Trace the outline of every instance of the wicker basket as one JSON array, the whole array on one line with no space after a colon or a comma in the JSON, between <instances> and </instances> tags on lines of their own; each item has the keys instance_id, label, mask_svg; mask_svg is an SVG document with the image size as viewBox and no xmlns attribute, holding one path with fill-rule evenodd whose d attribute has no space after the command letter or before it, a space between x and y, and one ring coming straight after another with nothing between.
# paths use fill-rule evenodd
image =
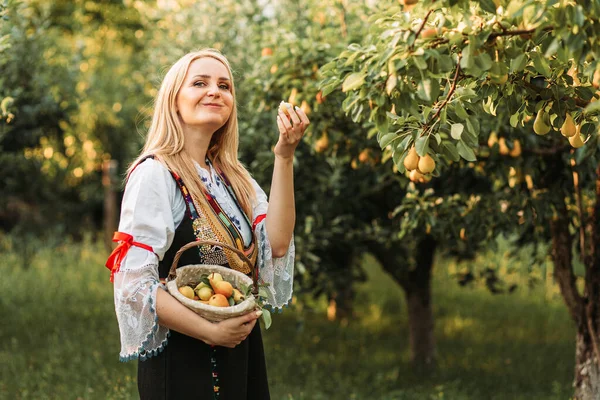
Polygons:
<instances>
[{"instance_id":1,"label":"wicker basket","mask_svg":"<svg viewBox=\"0 0 600 400\"><path fill-rule=\"evenodd\" d=\"M221 321L226 319L243 315L257 308L255 297L253 294L247 296L245 300L236 305L227 307L218 307L202 303L199 301L190 299L184 296L179 292L178 288L186 285L192 282L198 282L200 276L214 272L220 273L224 279L231 283L235 287L240 288L242 284L253 287L252 293L256 294L258 290L258 283L254 268L251 261L246 257L244 253L230 246L219 242L209 241L195 241L182 246L175 256L168 276L166 285L169 293L183 304L206 319L215 322ZM200 246L205 244L214 245L226 248L236 253L249 266L252 271L253 279L238 271L218 265L202 264L194 264L176 268L182 253L190 248Z\"/></svg>"}]
</instances>

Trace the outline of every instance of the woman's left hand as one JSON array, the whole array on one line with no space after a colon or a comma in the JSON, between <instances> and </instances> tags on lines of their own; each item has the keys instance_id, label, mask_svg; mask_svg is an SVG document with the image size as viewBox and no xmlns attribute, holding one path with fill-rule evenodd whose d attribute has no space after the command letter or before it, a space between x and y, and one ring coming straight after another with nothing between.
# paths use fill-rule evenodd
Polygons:
<instances>
[{"instance_id":1,"label":"woman's left hand","mask_svg":"<svg viewBox=\"0 0 600 400\"><path fill-rule=\"evenodd\" d=\"M301 140L310 122L305 113L298 107L293 108L290 106L287 110L289 114L289 118L282 110L278 110L277 123L279 130L279 139L274 149L275 155L284 158L289 158L293 157L296 147Z\"/></svg>"}]
</instances>

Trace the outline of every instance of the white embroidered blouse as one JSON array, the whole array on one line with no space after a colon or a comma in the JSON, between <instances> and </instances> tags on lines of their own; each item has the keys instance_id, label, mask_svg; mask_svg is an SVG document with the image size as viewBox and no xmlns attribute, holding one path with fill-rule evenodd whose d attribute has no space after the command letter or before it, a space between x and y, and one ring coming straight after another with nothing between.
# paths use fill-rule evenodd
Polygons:
<instances>
[{"instance_id":1,"label":"white embroidered blouse","mask_svg":"<svg viewBox=\"0 0 600 400\"><path fill-rule=\"evenodd\" d=\"M132 235L135 241L151 246L154 252L131 246L122 262L120 269L114 276L114 299L121 340L120 360L145 359L157 354L167 345L169 329L159 325L155 307L157 290L166 288L159 281L158 264L171 245L177 228L184 218L186 206L182 195L169 171L159 162L153 159L147 159L132 172L127 183L122 203L119 231ZM293 237L285 255L280 258L273 258L265 226L265 218L255 228L256 243L259 249L257 262L260 282L268 283L269 297L267 301L273 309L280 309L288 303L292 295L294 259L295 251ZM246 246L251 242L252 233L241 212L211 164L210 172L196 164L196 169L210 194L215 197L223 209L241 232ZM253 205L253 218L267 213L268 201L265 193L253 178L252 184L256 192L256 201Z\"/></svg>"}]
</instances>

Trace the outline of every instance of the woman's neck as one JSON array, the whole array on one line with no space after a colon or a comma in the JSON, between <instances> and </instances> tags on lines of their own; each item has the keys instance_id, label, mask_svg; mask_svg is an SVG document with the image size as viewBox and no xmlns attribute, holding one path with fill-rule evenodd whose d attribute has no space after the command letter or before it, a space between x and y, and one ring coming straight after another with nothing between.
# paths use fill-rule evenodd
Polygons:
<instances>
[{"instance_id":1,"label":"woman's neck","mask_svg":"<svg viewBox=\"0 0 600 400\"><path fill-rule=\"evenodd\" d=\"M203 168L208 169L208 166L206 162L206 156L210 143L213 133L201 132L199 130L195 130L191 131L189 130L184 134L185 138L185 142L184 149L190 156L196 162Z\"/></svg>"}]
</instances>

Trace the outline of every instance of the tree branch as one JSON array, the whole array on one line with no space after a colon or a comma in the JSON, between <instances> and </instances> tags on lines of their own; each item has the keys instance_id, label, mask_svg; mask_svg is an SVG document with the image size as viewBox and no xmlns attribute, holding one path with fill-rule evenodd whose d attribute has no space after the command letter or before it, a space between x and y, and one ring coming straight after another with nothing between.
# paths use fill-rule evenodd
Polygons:
<instances>
[{"instance_id":1,"label":"tree branch","mask_svg":"<svg viewBox=\"0 0 600 400\"><path fill-rule=\"evenodd\" d=\"M415 41L410 47L411 52L414 47L414 44L416 41L419 35L423 29L429 17L433 12L435 10L431 9L427 12L427 13L423 19L422 23L420 25L415 34Z\"/></svg>"},{"instance_id":2,"label":"tree branch","mask_svg":"<svg viewBox=\"0 0 600 400\"><path fill-rule=\"evenodd\" d=\"M456 85L459 78L460 68L460 63L462 55L459 55L458 59L455 73L452 84L447 96L439 107L434 115L430 120L423 128L424 132L428 130L439 116L444 107L447 105L456 89Z\"/></svg>"}]
</instances>

